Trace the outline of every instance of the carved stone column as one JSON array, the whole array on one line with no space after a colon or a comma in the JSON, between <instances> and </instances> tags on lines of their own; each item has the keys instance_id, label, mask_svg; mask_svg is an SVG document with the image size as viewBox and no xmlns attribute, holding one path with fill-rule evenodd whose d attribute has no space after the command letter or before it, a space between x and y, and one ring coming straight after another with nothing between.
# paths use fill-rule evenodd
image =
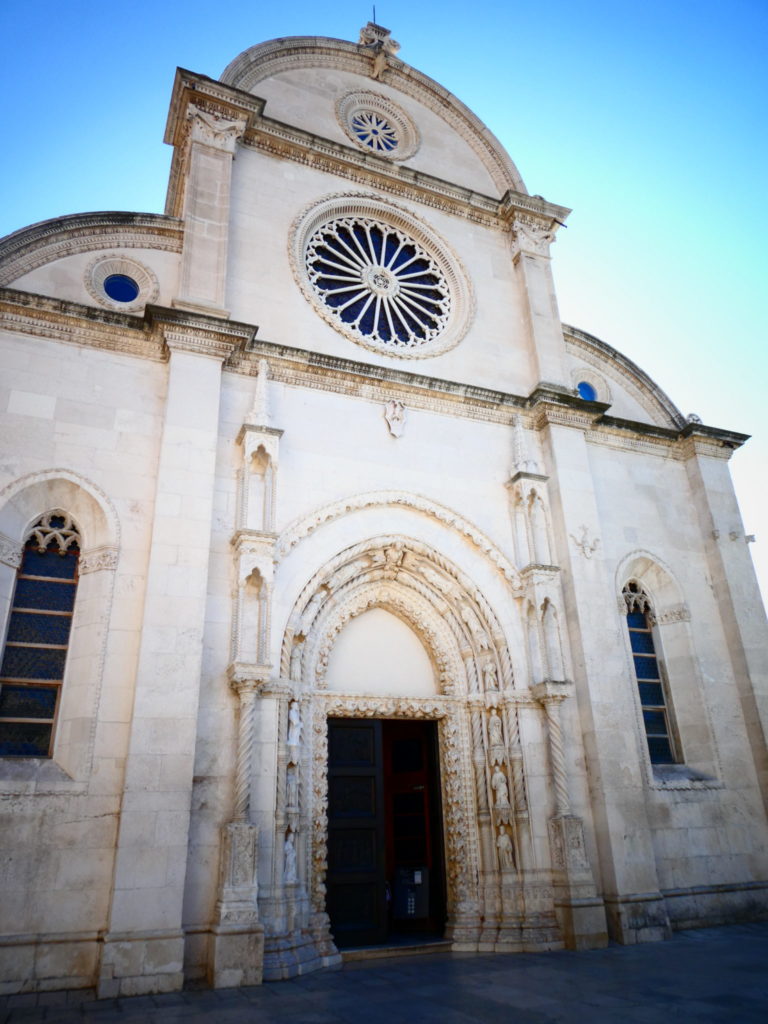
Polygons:
<instances>
[{"instance_id":1,"label":"carved stone column","mask_svg":"<svg viewBox=\"0 0 768 1024\"><path fill-rule=\"evenodd\" d=\"M253 717L259 691L266 679L240 674L236 666L230 666L230 683L238 698L238 737L233 818L221 831L221 853L219 879L219 895L212 932L208 974L212 987L226 987L259 984L262 978L264 936L258 913L258 885L257 876L258 830L250 820L250 804L254 735Z\"/></svg>"},{"instance_id":2,"label":"carved stone column","mask_svg":"<svg viewBox=\"0 0 768 1024\"><path fill-rule=\"evenodd\" d=\"M606 917L603 901L598 895L586 850L582 818L571 815L560 712L561 703L571 694L571 683L547 681L532 687L533 696L543 705L546 717L556 812L547 824L553 868L556 913L568 947L581 949L604 947L608 941Z\"/></svg>"}]
</instances>

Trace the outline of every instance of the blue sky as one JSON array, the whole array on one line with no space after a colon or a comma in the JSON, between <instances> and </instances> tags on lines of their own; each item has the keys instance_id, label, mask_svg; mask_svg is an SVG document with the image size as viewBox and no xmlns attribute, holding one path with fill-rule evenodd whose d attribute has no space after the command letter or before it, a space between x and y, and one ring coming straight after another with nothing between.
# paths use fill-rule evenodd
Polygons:
<instances>
[{"instance_id":1,"label":"blue sky","mask_svg":"<svg viewBox=\"0 0 768 1024\"><path fill-rule=\"evenodd\" d=\"M377 17L401 44L400 57L446 86L475 111L508 148L530 191L574 209L553 250L561 318L609 342L641 365L684 411L698 413L706 423L755 435L731 462L747 532L759 535L751 550L768 594L768 419L763 389L768 376L765 243L762 217L768 164L768 63L765 58L767 0L644 2L539 0L536 5L443 2L437 6L392 0L377 4ZM244 3L236 0L135 3L118 7L90 1L6 3L0 5L0 85L3 91L4 152L0 167L0 235L39 220L85 210L162 211L170 156L161 139L176 65L216 77L235 55L256 42L285 35L325 35L353 40L371 14L371 5L338 0L332 5Z\"/></svg>"}]
</instances>

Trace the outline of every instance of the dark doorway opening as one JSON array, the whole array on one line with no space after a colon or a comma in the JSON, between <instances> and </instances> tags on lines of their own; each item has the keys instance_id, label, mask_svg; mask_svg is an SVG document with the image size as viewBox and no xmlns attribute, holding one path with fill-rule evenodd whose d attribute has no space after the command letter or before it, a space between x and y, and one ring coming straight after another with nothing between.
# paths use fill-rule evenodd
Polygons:
<instances>
[{"instance_id":1,"label":"dark doorway opening","mask_svg":"<svg viewBox=\"0 0 768 1024\"><path fill-rule=\"evenodd\" d=\"M336 945L340 948L442 938L445 921L445 884L437 729L434 721L377 720L329 718L327 908Z\"/></svg>"}]
</instances>

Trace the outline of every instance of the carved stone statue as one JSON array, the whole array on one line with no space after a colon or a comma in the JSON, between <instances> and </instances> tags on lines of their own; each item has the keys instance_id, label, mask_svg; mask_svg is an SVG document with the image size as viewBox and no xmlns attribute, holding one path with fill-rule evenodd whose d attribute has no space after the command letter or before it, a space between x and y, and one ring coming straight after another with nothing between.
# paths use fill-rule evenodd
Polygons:
<instances>
[{"instance_id":1,"label":"carved stone statue","mask_svg":"<svg viewBox=\"0 0 768 1024\"><path fill-rule=\"evenodd\" d=\"M299 705L297 701L292 701L289 708L288 723L288 731L287 742L289 746L298 746L301 741L302 725Z\"/></svg>"},{"instance_id":2,"label":"carved stone statue","mask_svg":"<svg viewBox=\"0 0 768 1024\"><path fill-rule=\"evenodd\" d=\"M491 780L491 787L495 795L495 805L498 807L509 807L509 795L507 779L499 766L495 764Z\"/></svg>"},{"instance_id":3,"label":"carved stone statue","mask_svg":"<svg viewBox=\"0 0 768 1024\"><path fill-rule=\"evenodd\" d=\"M296 765L289 765L286 774L286 803L288 808L298 808L298 775Z\"/></svg>"},{"instance_id":4,"label":"carved stone statue","mask_svg":"<svg viewBox=\"0 0 768 1024\"><path fill-rule=\"evenodd\" d=\"M389 30L370 22L360 30L359 45L369 50L373 55L374 59L371 77L377 80L381 80L382 74L387 67L387 56L396 54L400 47L399 43L392 39Z\"/></svg>"},{"instance_id":5,"label":"carved stone statue","mask_svg":"<svg viewBox=\"0 0 768 1024\"><path fill-rule=\"evenodd\" d=\"M491 746L503 746L503 742L502 723L495 709L492 709L488 722L489 737Z\"/></svg>"},{"instance_id":6,"label":"carved stone statue","mask_svg":"<svg viewBox=\"0 0 768 1024\"><path fill-rule=\"evenodd\" d=\"M304 642L294 638L294 644L291 652L290 667L290 678L295 681L301 681L301 664Z\"/></svg>"},{"instance_id":7,"label":"carved stone statue","mask_svg":"<svg viewBox=\"0 0 768 1024\"><path fill-rule=\"evenodd\" d=\"M514 869L515 865L514 860L514 851L511 837L503 824L500 828L496 843L498 852L500 865L503 870Z\"/></svg>"},{"instance_id":8,"label":"carved stone statue","mask_svg":"<svg viewBox=\"0 0 768 1024\"><path fill-rule=\"evenodd\" d=\"M297 861L294 832L290 829L286 836L284 846L284 882L288 884L297 882Z\"/></svg>"},{"instance_id":9,"label":"carved stone statue","mask_svg":"<svg viewBox=\"0 0 768 1024\"><path fill-rule=\"evenodd\" d=\"M490 661L483 666L483 676L485 688L487 690L498 690L498 684L496 666Z\"/></svg>"}]
</instances>

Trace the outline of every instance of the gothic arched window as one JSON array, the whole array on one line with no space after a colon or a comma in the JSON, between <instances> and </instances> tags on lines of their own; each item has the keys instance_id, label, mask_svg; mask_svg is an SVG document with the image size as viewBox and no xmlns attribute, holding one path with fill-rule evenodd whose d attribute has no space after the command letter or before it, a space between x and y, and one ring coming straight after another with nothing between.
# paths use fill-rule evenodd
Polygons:
<instances>
[{"instance_id":1,"label":"gothic arched window","mask_svg":"<svg viewBox=\"0 0 768 1024\"><path fill-rule=\"evenodd\" d=\"M68 646L77 586L80 536L69 515L60 509L44 514L29 532L18 571L3 659L0 668L0 756L50 757Z\"/></svg>"},{"instance_id":2,"label":"gothic arched window","mask_svg":"<svg viewBox=\"0 0 768 1024\"><path fill-rule=\"evenodd\" d=\"M668 707L665 696L663 673L654 638L654 621L652 604L648 596L636 582L630 582L624 588L623 595L627 608L627 622L634 666L650 759L653 764L672 764L680 760L676 754Z\"/></svg>"}]
</instances>

